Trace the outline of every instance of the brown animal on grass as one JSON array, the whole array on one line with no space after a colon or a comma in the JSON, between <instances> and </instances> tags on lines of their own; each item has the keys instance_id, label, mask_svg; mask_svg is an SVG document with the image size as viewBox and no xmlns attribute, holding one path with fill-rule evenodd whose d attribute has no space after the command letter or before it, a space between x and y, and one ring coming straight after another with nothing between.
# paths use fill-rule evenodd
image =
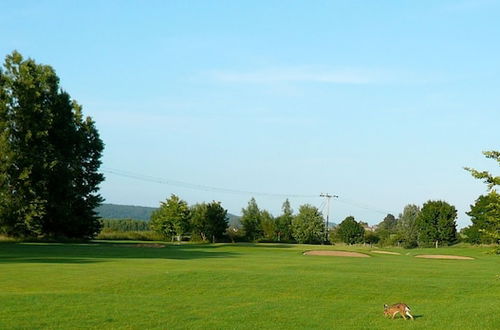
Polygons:
<instances>
[{"instance_id":1,"label":"brown animal on grass","mask_svg":"<svg viewBox=\"0 0 500 330\"><path fill-rule=\"evenodd\" d=\"M408 316L413 320L414 320L413 316L410 313L410 307L407 305L403 303L399 303L389 306L386 303L384 306L384 315L389 316L393 319L398 313L406 320L406 316Z\"/></svg>"}]
</instances>

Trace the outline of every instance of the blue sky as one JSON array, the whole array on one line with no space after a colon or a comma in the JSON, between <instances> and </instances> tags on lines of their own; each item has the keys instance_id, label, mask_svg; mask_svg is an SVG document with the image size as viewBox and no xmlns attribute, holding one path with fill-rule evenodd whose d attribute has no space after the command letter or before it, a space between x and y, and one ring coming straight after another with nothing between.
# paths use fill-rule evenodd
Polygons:
<instances>
[{"instance_id":1,"label":"blue sky","mask_svg":"<svg viewBox=\"0 0 500 330\"><path fill-rule=\"evenodd\" d=\"M487 188L461 168L466 165L499 173L496 163L483 157L480 151L500 148L500 0L403 1L8 1L0 9L0 57L15 50L55 68L65 89L83 106L86 114L94 118L106 146L102 168L108 171L101 191L107 202L155 206L173 192L191 203L219 200L233 213L238 214L252 196L136 180L110 173L119 171L212 187L276 194L311 195L327 192L341 196L332 203L331 218L335 223L350 215L373 224L379 222L386 212L399 213L409 202L420 205L430 199L442 199L458 207L460 228L468 224L468 207ZM255 195L260 206L278 215L284 196ZM294 209L306 202L322 208L322 198L290 198Z\"/></svg>"}]
</instances>

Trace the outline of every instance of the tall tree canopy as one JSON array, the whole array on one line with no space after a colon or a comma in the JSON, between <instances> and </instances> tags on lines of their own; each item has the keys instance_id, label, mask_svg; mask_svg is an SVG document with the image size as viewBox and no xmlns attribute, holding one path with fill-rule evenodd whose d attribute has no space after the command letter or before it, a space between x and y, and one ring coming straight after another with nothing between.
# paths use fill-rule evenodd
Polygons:
<instances>
[{"instance_id":1,"label":"tall tree canopy","mask_svg":"<svg viewBox=\"0 0 500 330\"><path fill-rule=\"evenodd\" d=\"M37 64L32 58L25 60L19 52L14 52L6 57L4 67L0 69L0 231L12 236L61 236L77 238L93 238L101 228L94 209L103 201L98 192L98 187L104 178L98 171L104 146L91 118L83 116L81 107L59 85L59 78L50 66Z\"/></svg>"},{"instance_id":2,"label":"tall tree canopy","mask_svg":"<svg viewBox=\"0 0 500 330\"><path fill-rule=\"evenodd\" d=\"M341 239L345 243L350 244L361 243L363 240L365 231L363 226L355 220L354 216L348 216L340 223L337 230L337 234Z\"/></svg>"},{"instance_id":3,"label":"tall tree canopy","mask_svg":"<svg viewBox=\"0 0 500 330\"><path fill-rule=\"evenodd\" d=\"M256 240L262 236L261 219L261 213L257 204L256 200L252 197L248 203L247 208L243 208L242 211L241 223L248 239L251 240Z\"/></svg>"},{"instance_id":4,"label":"tall tree canopy","mask_svg":"<svg viewBox=\"0 0 500 330\"><path fill-rule=\"evenodd\" d=\"M477 244L482 243L490 244L491 243L500 243L500 195L496 191L492 191L486 195L482 195L476 200L475 204L470 206L471 210L466 214L471 217L472 225L464 229L464 233L468 242Z\"/></svg>"},{"instance_id":5,"label":"tall tree canopy","mask_svg":"<svg viewBox=\"0 0 500 330\"><path fill-rule=\"evenodd\" d=\"M455 207L443 201L428 201L423 206L416 220L418 231L418 244L421 246L428 246L435 244L436 248L440 244L444 244L446 245L455 243L457 238L456 225L457 211Z\"/></svg>"},{"instance_id":6,"label":"tall tree canopy","mask_svg":"<svg viewBox=\"0 0 500 330\"><path fill-rule=\"evenodd\" d=\"M286 199L282 206L282 213L276 220L277 241L286 240L292 240L292 221L294 217L293 214L293 210L288 199Z\"/></svg>"},{"instance_id":7,"label":"tall tree canopy","mask_svg":"<svg viewBox=\"0 0 500 330\"><path fill-rule=\"evenodd\" d=\"M298 214L293 218L292 223L292 229L293 237L300 243L318 243L323 241L324 235L325 226L323 217L320 211L315 207L306 203L305 205L300 206Z\"/></svg>"},{"instance_id":8,"label":"tall tree canopy","mask_svg":"<svg viewBox=\"0 0 500 330\"><path fill-rule=\"evenodd\" d=\"M466 167L465 169L469 171L475 178L482 179L487 185L489 193L487 196L482 196L477 200L475 205L471 206L471 210L469 214L472 218L473 224L483 238L485 237L490 239L494 242L500 243L500 199L495 187L500 186L500 176L496 176L486 171L478 171L474 169ZM496 160L500 166L500 151L486 151L482 153L488 158ZM500 249L496 249L498 253L500 253Z\"/></svg>"},{"instance_id":9,"label":"tall tree canopy","mask_svg":"<svg viewBox=\"0 0 500 330\"><path fill-rule=\"evenodd\" d=\"M194 205L191 209L191 218L190 216L192 234L196 235L200 235L203 240L210 240L214 243L224 235L228 226L227 210L223 208L220 202L214 201L208 204L204 203Z\"/></svg>"},{"instance_id":10,"label":"tall tree canopy","mask_svg":"<svg viewBox=\"0 0 500 330\"><path fill-rule=\"evenodd\" d=\"M175 238L179 241L181 240L181 236L187 231L189 227L190 211L187 203L176 195L172 194L165 202L161 202L160 208L154 211L151 216L150 225L151 229L165 237L173 239Z\"/></svg>"},{"instance_id":11,"label":"tall tree canopy","mask_svg":"<svg viewBox=\"0 0 500 330\"><path fill-rule=\"evenodd\" d=\"M405 206L402 214L400 214L399 219L397 226L397 230L400 238L403 242L404 247L409 248L413 248L417 246L418 230L416 221L420 212L420 208L416 205L410 204Z\"/></svg>"}]
</instances>

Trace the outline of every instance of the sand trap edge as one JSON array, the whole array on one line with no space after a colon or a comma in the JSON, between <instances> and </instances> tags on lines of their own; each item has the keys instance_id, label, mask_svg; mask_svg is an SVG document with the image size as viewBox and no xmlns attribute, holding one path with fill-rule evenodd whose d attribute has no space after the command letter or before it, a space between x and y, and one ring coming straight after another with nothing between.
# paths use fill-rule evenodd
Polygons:
<instances>
[{"instance_id":1,"label":"sand trap edge","mask_svg":"<svg viewBox=\"0 0 500 330\"><path fill-rule=\"evenodd\" d=\"M384 254L393 255L401 255L401 253L388 251L374 250L370 251L372 253Z\"/></svg>"},{"instance_id":2,"label":"sand trap edge","mask_svg":"<svg viewBox=\"0 0 500 330\"><path fill-rule=\"evenodd\" d=\"M446 255L417 255L414 257L418 258L433 259L439 259L458 260L474 260L475 258L464 256Z\"/></svg>"},{"instance_id":3,"label":"sand trap edge","mask_svg":"<svg viewBox=\"0 0 500 330\"><path fill-rule=\"evenodd\" d=\"M363 258L370 257L369 255L357 252L343 251L339 251L319 250L311 250L303 252L303 255L323 256L327 256L348 257L359 257Z\"/></svg>"}]
</instances>

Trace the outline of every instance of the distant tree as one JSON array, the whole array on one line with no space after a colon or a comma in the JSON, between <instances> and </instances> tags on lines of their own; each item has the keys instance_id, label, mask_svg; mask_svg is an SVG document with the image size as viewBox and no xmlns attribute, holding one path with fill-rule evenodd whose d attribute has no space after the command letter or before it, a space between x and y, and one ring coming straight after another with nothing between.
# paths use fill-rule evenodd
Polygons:
<instances>
[{"instance_id":1,"label":"distant tree","mask_svg":"<svg viewBox=\"0 0 500 330\"><path fill-rule=\"evenodd\" d=\"M380 241L380 237L374 232L370 231L365 231L364 238L364 242L369 245L372 246Z\"/></svg>"},{"instance_id":2,"label":"distant tree","mask_svg":"<svg viewBox=\"0 0 500 330\"><path fill-rule=\"evenodd\" d=\"M283 240L288 241L293 238L292 233L292 222L294 217L292 208L288 199L286 199L282 206L282 214L276 218L276 222L277 240L279 241Z\"/></svg>"},{"instance_id":3,"label":"distant tree","mask_svg":"<svg viewBox=\"0 0 500 330\"><path fill-rule=\"evenodd\" d=\"M261 213L258 207L256 200L252 197L248 203L247 208L242 208L242 213L241 222L248 239L254 241L262 236L261 219Z\"/></svg>"},{"instance_id":4,"label":"distant tree","mask_svg":"<svg viewBox=\"0 0 500 330\"><path fill-rule=\"evenodd\" d=\"M397 222L398 222L394 215L390 214L386 214L388 215L379 223L378 228L384 230L386 230L391 233L395 233L396 232Z\"/></svg>"},{"instance_id":5,"label":"distant tree","mask_svg":"<svg viewBox=\"0 0 500 330\"><path fill-rule=\"evenodd\" d=\"M208 204L204 203L195 205L191 207L190 218L192 236L200 235L204 241L211 239L214 244L217 239L222 238L228 227L228 222L227 211L222 207L220 202L214 201Z\"/></svg>"},{"instance_id":6,"label":"distant tree","mask_svg":"<svg viewBox=\"0 0 500 330\"><path fill-rule=\"evenodd\" d=\"M398 234L402 241L405 248L412 248L417 247L418 234L418 230L416 221L420 212L420 208L416 205L410 204L405 206L402 214L400 214L399 219L397 226L397 230Z\"/></svg>"},{"instance_id":7,"label":"distant tree","mask_svg":"<svg viewBox=\"0 0 500 330\"><path fill-rule=\"evenodd\" d=\"M207 217L210 224L208 232L209 237L212 237L212 242L215 243L217 239L221 239L226 231L228 227L228 223L227 210L222 207L220 202L213 201L207 205Z\"/></svg>"},{"instance_id":8,"label":"distant tree","mask_svg":"<svg viewBox=\"0 0 500 330\"><path fill-rule=\"evenodd\" d=\"M476 179L482 179L487 186L489 194L486 198L489 202L484 206L484 199L479 198L476 202L477 207L473 210L472 207L470 212L475 216L478 223L476 227L484 236L490 239L494 242L500 243L500 203L495 188L500 185L500 176L495 176L487 171L478 171L474 169L466 167L465 169L471 173ZM500 151L486 151L482 153L488 158L496 160L500 166ZM497 248L496 252L500 253L500 248ZM479 226L483 226L485 228L479 228Z\"/></svg>"},{"instance_id":9,"label":"distant tree","mask_svg":"<svg viewBox=\"0 0 500 330\"><path fill-rule=\"evenodd\" d=\"M397 226L398 220L391 214L387 214L385 218L377 225L376 234L380 239L380 243L382 246L387 245L391 245L395 243L397 230Z\"/></svg>"},{"instance_id":10,"label":"distant tree","mask_svg":"<svg viewBox=\"0 0 500 330\"><path fill-rule=\"evenodd\" d=\"M353 216L348 216L339 224L338 229L338 234L342 241L347 244L354 244L363 242L364 235L365 231L362 225L357 222Z\"/></svg>"},{"instance_id":11,"label":"distant tree","mask_svg":"<svg viewBox=\"0 0 500 330\"><path fill-rule=\"evenodd\" d=\"M127 219L100 219L101 224L102 226L102 230L121 232L138 231L146 231L150 230L149 226L149 222L141 220Z\"/></svg>"},{"instance_id":12,"label":"distant tree","mask_svg":"<svg viewBox=\"0 0 500 330\"><path fill-rule=\"evenodd\" d=\"M226 235L230 238L232 243L234 243L237 241L244 241L246 236L244 232L244 230L234 226L229 226L226 231Z\"/></svg>"},{"instance_id":13,"label":"distant tree","mask_svg":"<svg viewBox=\"0 0 500 330\"><path fill-rule=\"evenodd\" d=\"M276 239L276 223L274 217L266 210L262 210L260 215L261 221L261 226L263 233L264 237L266 240L270 240L272 241Z\"/></svg>"},{"instance_id":14,"label":"distant tree","mask_svg":"<svg viewBox=\"0 0 500 330\"><path fill-rule=\"evenodd\" d=\"M325 226L323 217L320 211L315 207L306 203L305 205L300 206L298 214L293 218L292 223L292 229L293 237L300 243L317 243L323 241Z\"/></svg>"},{"instance_id":15,"label":"distant tree","mask_svg":"<svg viewBox=\"0 0 500 330\"><path fill-rule=\"evenodd\" d=\"M500 194L493 190L486 195L482 195L476 200L475 204L470 206L471 210L467 214L471 217L472 225L464 229L463 233L466 235L466 241L474 244L478 244L482 243L487 244L496 243L496 244L500 243L500 221L497 220L500 219Z\"/></svg>"},{"instance_id":16,"label":"distant tree","mask_svg":"<svg viewBox=\"0 0 500 330\"><path fill-rule=\"evenodd\" d=\"M457 211L455 207L443 201L428 201L423 206L418 216L416 221L418 232L418 242L419 246L428 246L433 244L437 247L441 244L447 245L455 243L457 239L456 223Z\"/></svg>"},{"instance_id":17,"label":"distant tree","mask_svg":"<svg viewBox=\"0 0 500 330\"><path fill-rule=\"evenodd\" d=\"M0 68L0 231L13 236L41 236L84 238L93 238L100 231L100 223L94 209L103 201L98 193L99 185L105 178L98 171L104 146L92 119L83 115L81 106L59 87L59 79L51 66L37 64L32 58L25 60L19 52L14 52L6 57L4 68Z\"/></svg>"},{"instance_id":18,"label":"distant tree","mask_svg":"<svg viewBox=\"0 0 500 330\"><path fill-rule=\"evenodd\" d=\"M165 202L161 202L160 208L154 211L151 216L150 225L152 230L168 238L174 239L175 236L178 241L180 241L183 234L188 230L189 226L190 211L186 202L182 200L176 195L172 194Z\"/></svg>"},{"instance_id":19,"label":"distant tree","mask_svg":"<svg viewBox=\"0 0 500 330\"><path fill-rule=\"evenodd\" d=\"M199 203L201 204L196 204L190 207L190 217L189 217L192 240L201 238L203 241L207 241L210 238L207 235L208 228L209 226L206 214L207 214L207 203Z\"/></svg>"}]
</instances>

